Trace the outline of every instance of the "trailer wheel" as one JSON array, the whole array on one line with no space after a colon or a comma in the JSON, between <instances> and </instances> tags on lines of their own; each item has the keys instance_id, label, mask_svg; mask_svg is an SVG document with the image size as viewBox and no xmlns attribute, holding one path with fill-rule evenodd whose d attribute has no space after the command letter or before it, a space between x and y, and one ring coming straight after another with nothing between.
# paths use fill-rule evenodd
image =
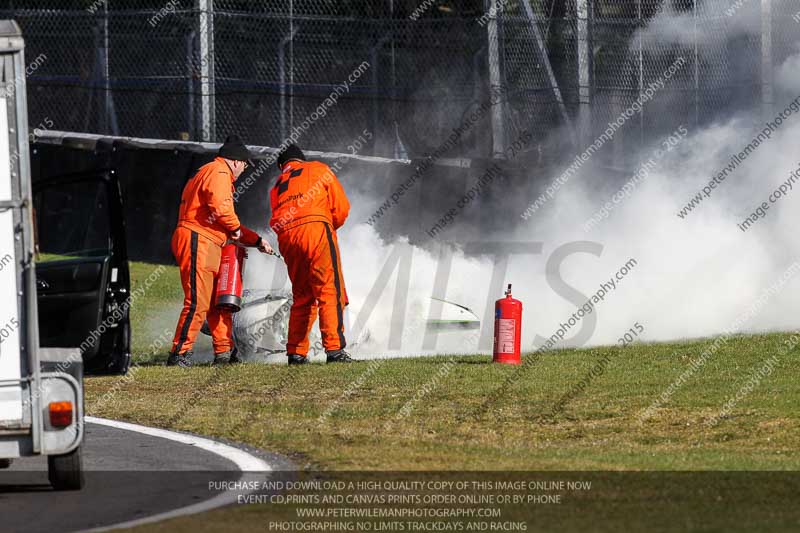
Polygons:
<instances>
[{"instance_id":1,"label":"trailer wheel","mask_svg":"<svg viewBox=\"0 0 800 533\"><path fill-rule=\"evenodd\" d=\"M80 446L68 454L48 456L48 476L51 484L55 490L80 490L84 484L84 477L82 465L82 457L81 448Z\"/></svg>"}]
</instances>

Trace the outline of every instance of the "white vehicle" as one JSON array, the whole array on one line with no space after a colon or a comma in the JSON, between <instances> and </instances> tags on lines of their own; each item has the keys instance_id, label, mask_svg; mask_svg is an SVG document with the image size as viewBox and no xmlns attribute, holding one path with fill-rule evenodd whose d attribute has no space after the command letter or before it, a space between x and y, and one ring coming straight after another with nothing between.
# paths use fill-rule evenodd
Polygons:
<instances>
[{"instance_id":1,"label":"white vehicle","mask_svg":"<svg viewBox=\"0 0 800 533\"><path fill-rule=\"evenodd\" d=\"M40 348L39 335L32 192L29 161L24 49L24 42L18 25L13 21L0 21L0 178L0 345L0 468L8 468L14 458L32 456L47 456L50 482L58 490L77 490L83 486L81 450L84 429L83 418L82 357L79 349Z\"/></svg>"}]
</instances>

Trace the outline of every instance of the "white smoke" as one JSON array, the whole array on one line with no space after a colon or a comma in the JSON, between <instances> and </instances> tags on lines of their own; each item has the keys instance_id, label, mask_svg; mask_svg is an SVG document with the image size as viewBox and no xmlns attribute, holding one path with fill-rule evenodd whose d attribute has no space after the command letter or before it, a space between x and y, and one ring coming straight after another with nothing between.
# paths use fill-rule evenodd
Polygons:
<instances>
[{"instance_id":1,"label":"white smoke","mask_svg":"<svg viewBox=\"0 0 800 533\"><path fill-rule=\"evenodd\" d=\"M767 210L767 214L744 233L737 226L800 166L794 140L800 136L800 115L795 116L682 220L676 214L756 135L739 118L688 136L609 216L587 235L582 226L607 198L596 194L588 185L591 176L582 176L558 193L551 207L521 226L504 240L543 242L542 255L512 256L504 281L514 284L514 296L524 303L523 349L534 350L536 336L551 337L581 306L556 292L546 279L546 263L557 247L578 241L593 241L602 245L602 253L571 253L563 262L561 278L588 299L632 258L638 263L593 310L598 322L587 344L592 345L614 344L638 322L646 329L639 338L646 341L667 340L709 336L727 331L740 315L800 257L800 240L793 229L800 225L800 184ZM394 269L367 324L372 341L356 350L359 355L409 355L423 353L424 322L429 316L432 295L472 308L482 321L493 319L483 315L488 303L503 296L487 293L493 270L492 257L471 258L456 250L445 294L433 294L439 256L425 249L409 246L405 239L384 243L370 225L349 223L339 233L344 272L351 303L350 321L352 326L390 255L398 249L411 248L412 265L400 350L387 350L397 302L396 293L399 266ZM743 327L745 331L787 330L799 326L796 310L800 278L792 277L757 315ZM479 340L474 332L441 335L435 353L477 353ZM351 199L357 208L350 220L360 221L376 202L356 197ZM565 332L563 346L583 327L581 321ZM274 279L270 271L259 279Z\"/></svg>"},{"instance_id":2,"label":"white smoke","mask_svg":"<svg viewBox=\"0 0 800 533\"><path fill-rule=\"evenodd\" d=\"M775 76L775 87L778 95L787 99L793 96L800 94L800 65L800 43L795 44L796 53L791 56L781 65L776 69Z\"/></svg>"},{"instance_id":3,"label":"white smoke","mask_svg":"<svg viewBox=\"0 0 800 533\"><path fill-rule=\"evenodd\" d=\"M709 0L697 3L697 13L690 9L678 10L672 2L668 0L663 2L660 10L654 17L650 18L642 29L636 32L630 42L632 47L636 47L640 41L647 47L679 46L697 42L698 46L719 45L721 35L723 41L760 33L761 29L761 0L743 0L739 3L733 2L729 4L715 0Z\"/></svg>"},{"instance_id":4,"label":"white smoke","mask_svg":"<svg viewBox=\"0 0 800 533\"><path fill-rule=\"evenodd\" d=\"M781 184L800 164L793 148L800 129L800 114L776 136L765 144L682 220L676 214L755 136L740 119L706 129L685 139L674 156L664 160L625 202L618 206L588 237L605 245L601 258L575 256L568 264L567 279L588 293L592 280L612 273L631 256L639 264L598 309L599 323L590 343L613 343L638 320L645 328L645 340L666 340L713 335L726 331L766 288L778 281L793 261L800 261L800 242L788 232L799 220L796 202L800 202L800 183L788 196L771 205L765 216L744 233L737 226ZM584 193L583 183L574 183L559 196L552 212L541 213L542 234L556 236L557 242L580 239L581 225L605 199ZM800 279L792 278L770 302L769 306L744 327L749 331L797 328L796 297ZM553 320L544 316L541 321L555 327Z\"/></svg>"},{"instance_id":5,"label":"white smoke","mask_svg":"<svg viewBox=\"0 0 800 533\"><path fill-rule=\"evenodd\" d=\"M560 192L552 206L505 239L543 242L542 255L513 256L505 280L514 284L514 295L525 304L523 348L533 350L535 336L550 337L576 312L580 304L557 293L546 280L546 262L557 247L577 241L594 241L602 245L602 253L573 253L564 260L561 278L588 299L632 258L638 263L594 309L597 325L587 344L613 344L638 322L646 329L639 339L650 341L710 336L728 331L741 315L800 258L800 241L793 230L800 222L800 181L786 196L770 206L765 215L743 233L738 227L800 165L794 142L800 134L800 115L796 115L682 220L676 214L757 135L739 118L688 136L598 227L586 235L582 225L607 198L588 192L590 176L583 176ZM363 304L390 252L405 242L383 243L369 225L357 224L340 232L344 269L355 310ZM484 321L487 303L503 296L487 294L493 266L488 256L480 261L455 252L447 293L434 295L472 308ZM428 315L438 257L415 247L405 324L402 354L421 353L421 337L412 327ZM796 311L800 277L792 275L759 313L741 326L747 332L793 329L800 325ZM395 270L370 321L374 353L385 353L394 308L397 274ZM477 351L477 337L466 333L445 339L436 347L439 353ZM566 347L582 326L579 322L564 335Z\"/></svg>"},{"instance_id":6,"label":"white smoke","mask_svg":"<svg viewBox=\"0 0 800 533\"><path fill-rule=\"evenodd\" d=\"M541 255L512 256L504 282L514 283L514 296L524 302L522 350L534 350L537 335L548 339L579 309L581 296L588 299L632 258L637 264L596 306L594 312L568 329L560 346L575 345L574 338L592 314L598 320L586 345L614 344L637 323L645 329L638 338L647 342L711 336L727 332L769 287L779 285L779 289L755 315L740 326L741 333L795 329L800 326L797 310L800 276L783 276L800 257L800 243L796 229L800 224L800 182L796 184L744 233L737 227L800 167L796 139L800 138L800 114L795 114L706 197L682 219L676 214L739 154L764 126L762 121L740 113L687 135L610 215L588 234L583 225L609 197L608 187L598 187L590 171L571 179L545 208L507 234L495 236L496 240L542 242ZM494 318L484 313L488 305L503 294L487 294L494 267L491 257L474 258L455 251L446 294L432 293L439 259L435 249L414 248L401 350L387 349L396 302L397 269L393 272L368 323L372 340L355 351L362 356L410 355L423 353L421 323L430 316L430 296L440 297L471 308L483 322ZM352 312L363 307L386 261L397 247L409 247L406 241L383 242L372 227L363 223L385 199L383 194L372 196L350 193L354 211L339 237ZM644 28L641 38L649 43L686 45L696 38L693 15L668 7ZM776 67L776 114L800 93L800 53ZM568 255L561 268L561 279L578 293L567 298L548 283L546 264L559 247L580 241L592 241L599 244L576 245L578 250L603 247L598 256L588 251ZM725 23L725 39L759 31L758 10L747 5ZM477 335L468 332L442 337L434 353L478 352ZM273 280L271 267L259 271L258 279ZM639 157L646 161L658 145L645 149ZM700 31L700 46L713 37ZM340 172L347 183L347 167Z\"/></svg>"}]
</instances>

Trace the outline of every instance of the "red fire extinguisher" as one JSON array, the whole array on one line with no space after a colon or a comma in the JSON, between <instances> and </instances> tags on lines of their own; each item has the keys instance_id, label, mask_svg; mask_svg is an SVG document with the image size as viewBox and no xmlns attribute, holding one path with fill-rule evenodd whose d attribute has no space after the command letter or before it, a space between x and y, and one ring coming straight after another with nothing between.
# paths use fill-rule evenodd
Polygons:
<instances>
[{"instance_id":1,"label":"red fire extinguisher","mask_svg":"<svg viewBox=\"0 0 800 533\"><path fill-rule=\"evenodd\" d=\"M496 301L495 316L493 362L505 364L521 364L521 355L520 346L521 342L522 302L513 298L511 294L511 284L509 284L504 298Z\"/></svg>"},{"instance_id":2,"label":"red fire extinguisher","mask_svg":"<svg viewBox=\"0 0 800 533\"><path fill-rule=\"evenodd\" d=\"M229 310L232 312L237 312L241 309L243 286L243 279L244 261L246 257L246 250L242 247L234 243L228 243L222 248L221 259L217 282L216 307Z\"/></svg>"}]
</instances>

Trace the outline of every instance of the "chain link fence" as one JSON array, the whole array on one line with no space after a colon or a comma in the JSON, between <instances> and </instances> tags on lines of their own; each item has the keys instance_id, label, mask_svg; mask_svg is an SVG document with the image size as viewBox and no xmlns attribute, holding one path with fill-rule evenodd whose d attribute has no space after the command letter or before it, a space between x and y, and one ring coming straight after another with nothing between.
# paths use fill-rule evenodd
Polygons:
<instances>
[{"instance_id":1,"label":"chain link fence","mask_svg":"<svg viewBox=\"0 0 800 533\"><path fill-rule=\"evenodd\" d=\"M264 0L0 0L0 16L18 20L28 43L29 101L32 127L48 119L59 130L167 139L220 141L235 132L251 144L277 146L293 135L304 148L348 153L353 140L367 130L374 134L363 154L400 158L421 157L436 150L458 129L458 143L441 156L483 158L495 156L527 130L533 135L529 158L579 151L599 137L682 57L678 70L620 128L600 152L602 161L612 167L630 167L642 147L682 125L690 128L710 123L735 111L758 111L771 105L774 69L799 51L800 26L793 16L800 8L791 0L622 0Z\"/></svg>"}]
</instances>

